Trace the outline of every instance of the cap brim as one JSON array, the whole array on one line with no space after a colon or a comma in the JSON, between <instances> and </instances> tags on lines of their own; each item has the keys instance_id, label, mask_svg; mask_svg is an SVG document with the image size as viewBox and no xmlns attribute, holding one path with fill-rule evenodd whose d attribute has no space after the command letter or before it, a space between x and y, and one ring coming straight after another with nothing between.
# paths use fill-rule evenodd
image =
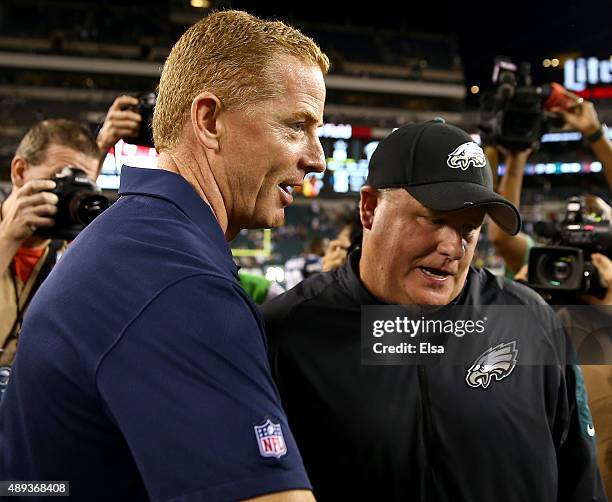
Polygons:
<instances>
[{"instance_id":1,"label":"cap brim","mask_svg":"<svg viewBox=\"0 0 612 502\"><path fill-rule=\"evenodd\" d=\"M486 211L499 227L511 235L516 235L521 229L521 217L516 207L510 202L496 193L479 184L462 182L443 182L405 187L403 188L427 208L437 211L451 211L465 209L469 207L486 206Z\"/></svg>"}]
</instances>

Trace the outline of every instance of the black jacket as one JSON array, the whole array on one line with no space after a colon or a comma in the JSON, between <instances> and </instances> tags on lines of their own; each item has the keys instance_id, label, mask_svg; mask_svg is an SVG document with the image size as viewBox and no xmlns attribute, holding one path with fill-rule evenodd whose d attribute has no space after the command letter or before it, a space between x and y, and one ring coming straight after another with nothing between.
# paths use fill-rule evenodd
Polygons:
<instances>
[{"instance_id":1,"label":"black jacket","mask_svg":"<svg viewBox=\"0 0 612 502\"><path fill-rule=\"evenodd\" d=\"M588 410L579 394L582 379L573 366L565 364L565 355L569 352L558 320L537 294L526 287L494 276L485 270L471 269L457 305L507 305L527 310L514 320L491 320L497 343L507 336L521 336L521 353L546 353L546 365L520 365L520 361L507 378L476 389L466 383L466 367L446 364L424 365L369 366L361 364L360 306L383 304L363 287L356 272L360 255L353 253L347 264L334 272L317 274L264 306L272 371L318 501L369 500L373 501L500 502L606 501L595 459L595 444L579 414L588 417ZM464 338L462 347L472 346L478 356L491 340ZM539 319L530 319L530 306L538 310Z\"/></svg>"}]
</instances>

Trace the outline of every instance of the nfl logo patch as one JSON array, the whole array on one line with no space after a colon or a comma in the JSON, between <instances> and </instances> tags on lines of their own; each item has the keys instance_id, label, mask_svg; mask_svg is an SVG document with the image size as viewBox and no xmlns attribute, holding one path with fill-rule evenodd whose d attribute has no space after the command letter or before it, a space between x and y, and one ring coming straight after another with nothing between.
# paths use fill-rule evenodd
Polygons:
<instances>
[{"instance_id":1,"label":"nfl logo patch","mask_svg":"<svg viewBox=\"0 0 612 502\"><path fill-rule=\"evenodd\" d=\"M264 457L274 457L278 458L286 454L287 450L280 424L275 424L268 418L262 425L255 425L254 429L260 453Z\"/></svg>"}]
</instances>

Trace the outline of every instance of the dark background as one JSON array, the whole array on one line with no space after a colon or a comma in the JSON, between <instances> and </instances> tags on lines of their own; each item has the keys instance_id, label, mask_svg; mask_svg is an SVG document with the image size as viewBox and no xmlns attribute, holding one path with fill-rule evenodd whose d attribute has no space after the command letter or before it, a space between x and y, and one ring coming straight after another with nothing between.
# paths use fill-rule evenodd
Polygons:
<instances>
[{"instance_id":1,"label":"dark background","mask_svg":"<svg viewBox=\"0 0 612 502\"><path fill-rule=\"evenodd\" d=\"M468 85L476 84L485 87L490 80L493 58L498 55L508 56L517 62L530 61L535 81L542 82L550 80L550 76L561 74L556 70L541 68L541 61L560 53L580 51L586 55L607 58L612 54L612 1L606 0L587 1L569 0L555 2L547 0L500 2L474 2L458 1L446 3L428 0L420 2L377 1L368 6L359 6L357 2L296 2L295 6L286 2L267 2L259 3L237 0L226 4L261 16L290 21L295 20L353 26L368 29L373 27L430 33L453 34L457 36Z\"/></svg>"}]
</instances>

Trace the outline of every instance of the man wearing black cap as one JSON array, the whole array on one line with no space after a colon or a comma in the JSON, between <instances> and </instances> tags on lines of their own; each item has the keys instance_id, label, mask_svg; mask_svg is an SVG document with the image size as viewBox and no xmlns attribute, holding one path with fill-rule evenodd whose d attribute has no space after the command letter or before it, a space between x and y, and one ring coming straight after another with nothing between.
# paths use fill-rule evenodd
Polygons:
<instances>
[{"instance_id":1,"label":"man wearing black cap","mask_svg":"<svg viewBox=\"0 0 612 502\"><path fill-rule=\"evenodd\" d=\"M556 318L536 293L523 286L470 266L485 213L507 232L515 235L521 227L518 209L493 191L490 167L481 148L464 131L438 120L401 127L381 142L371 159L368 180L361 190L360 209L363 232L362 250L351 253L346 264L333 272L315 275L264 306L272 371L318 500L445 501L547 502L605 500L595 460L595 445L587 424L590 414L583 398L581 377L565 361L566 343ZM525 319L508 320L488 319L489 329L497 340L488 351L512 345L511 362L494 377L481 378L491 367L471 365L362 365L361 310L363 305L506 306L542 311L533 329L524 330ZM547 354L546 364L527 365L524 361L537 350ZM488 339L466 339L461 348L469 354L472 344L481 344L476 356L483 356L482 345ZM504 333L522 341L503 340Z\"/></svg>"}]
</instances>

